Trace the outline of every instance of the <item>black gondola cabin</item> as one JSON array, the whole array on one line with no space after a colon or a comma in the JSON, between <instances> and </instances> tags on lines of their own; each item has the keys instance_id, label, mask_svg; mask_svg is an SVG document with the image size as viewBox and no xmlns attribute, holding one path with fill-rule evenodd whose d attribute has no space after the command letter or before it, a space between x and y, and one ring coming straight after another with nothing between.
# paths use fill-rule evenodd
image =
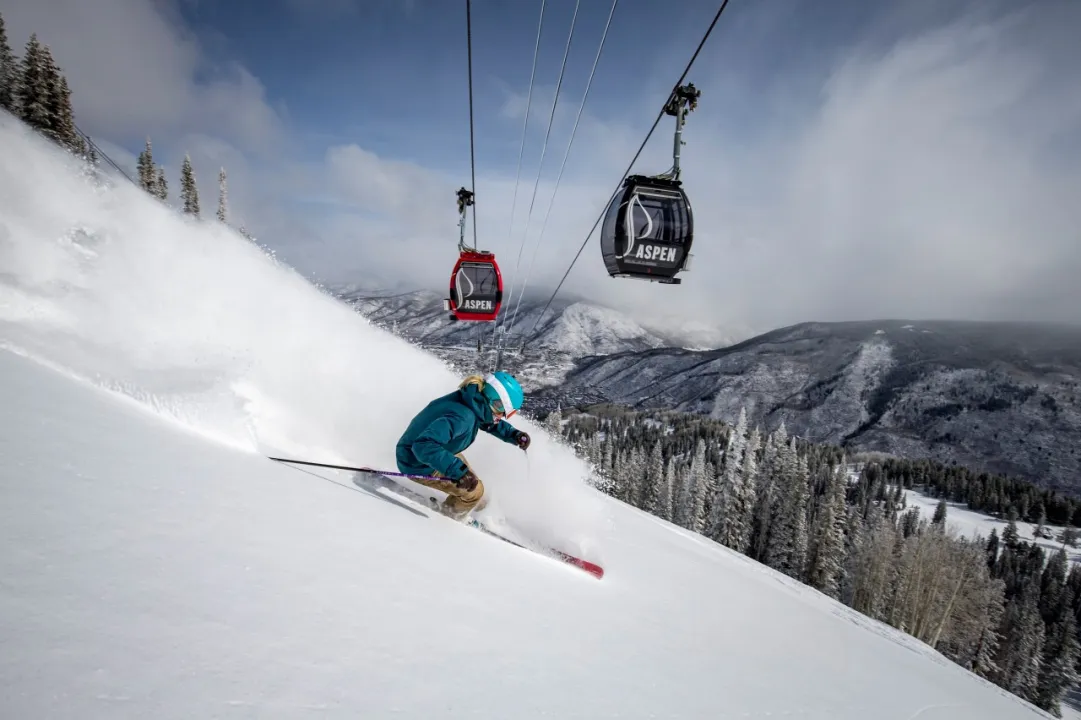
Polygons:
<instances>
[{"instance_id":1,"label":"black gondola cabin","mask_svg":"<svg viewBox=\"0 0 1081 720\"><path fill-rule=\"evenodd\" d=\"M492 252L463 250L451 274L448 299L444 301L444 308L452 313L452 319L466 321L492 321L496 318L501 306L503 287L501 272Z\"/></svg>"},{"instance_id":2,"label":"black gondola cabin","mask_svg":"<svg viewBox=\"0 0 1081 720\"><path fill-rule=\"evenodd\" d=\"M607 211L601 230L601 249L606 268L611 277L629 277L677 285L682 281L674 276L687 268L693 236L693 214L689 201L678 180L638 175L632 175L625 179L622 192L613 199Z\"/></svg>"}]
</instances>

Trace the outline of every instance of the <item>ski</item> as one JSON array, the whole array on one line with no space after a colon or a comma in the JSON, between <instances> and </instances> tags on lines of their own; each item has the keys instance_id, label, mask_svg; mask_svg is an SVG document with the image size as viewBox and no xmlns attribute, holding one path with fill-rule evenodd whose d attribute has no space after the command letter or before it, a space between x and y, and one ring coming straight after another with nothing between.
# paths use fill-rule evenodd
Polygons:
<instances>
[{"instance_id":1,"label":"ski","mask_svg":"<svg viewBox=\"0 0 1081 720\"><path fill-rule=\"evenodd\" d=\"M393 481L381 471L364 468L355 468L356 474L352 482L360 487L385 489L450 519L454 519L441 512L439 500L434 496L428 496ZM603 579L604 571L601 566L556 549L545 546L532 547L505 536L482 523L472 516L459 523L480 531L490 536L525 550L558 560L582 570L599 579ZM363 482L362 477L378 478L376 483Z\"/></svg>"}]
</instances>

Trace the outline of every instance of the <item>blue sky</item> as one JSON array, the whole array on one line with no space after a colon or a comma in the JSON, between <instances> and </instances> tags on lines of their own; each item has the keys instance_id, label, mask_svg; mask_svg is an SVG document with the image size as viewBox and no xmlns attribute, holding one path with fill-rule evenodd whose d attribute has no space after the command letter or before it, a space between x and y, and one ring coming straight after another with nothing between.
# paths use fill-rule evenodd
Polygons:
<instances>
[{"instance_id":1,"label":"blue sky","mask_svg":"<svg viewBox=\"0 0 1081 720\"><path fill-rule=\"evenodd\" d=\"M468 104L465 3L440 0L353 2L346 0L242 0L226 3L190 2L178 6L185 23L198 35L212 58L256 68L270 103L284 106L309 151L319 153L328 144L358 141L374 151L454 171L468 161ZM700 69L731 61L741 62L739 104L730 104L725 113L729 125L751 134L760 123L753 85L793 82L792 73L823 72L837 46L855 42L874 13L862 2L816 3L792 0L767 12L732 2L697 62ZM678 76L717 9L718 2L698 0L664 3L651 0L622 0L618 3L588 102L590 113L605 120L618 120L646 129L669 87ZM509 99L527 93L541 2L478 0L472 3L474 99L478 162L505 171L515 166L520 140L520 122L503 111ZM606 0L546 0L536 83L549 91L555 86L573 19L574 31L561 90L563 107L580 100L612 5Z\"/></svg>"},{"instance_id":2,"label":"blue sky","mask_svg":"<svg viewBox=\"0 0 1081 720\"><path fill-rule=\"evenodd\" d=\"M328 145L362 140L370 150L454 171L468 165L468 100L465 2L431 1L357 3L243 0L229 3L196 2L180 6L185 20L220 60L237 60L258 71L271 103L283 103L313 153ZM541 2L475 1L472 8L474 99L478 162L513 171L520 141L520 120L503 113L507 101L527 92ZM607 119L619 115L627 105L627 93L638 94L638 80L655 92L646 100L656 106L665 91L653 86L664 69L674 81L691 50L675 54L680 43L692 49L718 6L711 2L672 3L666 7L642 0L623 0L618 5L588 104L592 112ZM546 0L536 82L550 89L555 86L573 17L575 27L561 92L562 103L579 101L611 6L607 0L587 0L579 5L576 18L574 0ZM638 126L653 120L644 113L627 119ZM703 60L717 56L716 45L711 45Z\"/></svg>"},{"instance_id":3,"label":"blue sky","mask_svg":"<svg viewBox=\"0 0 1081 720\"><path fill-rule=\"evenodd\" d=\"M913 0L880 4L851 0L731 1L689 77L704 93L685 133L683 177L697 214L696 265L678 288L607 278L596 246L586 249L565 288L632 313L754 331L805 320L916 317L1076 319L1081 305L1081 209L1070 199L1081 195L1081 77L1081 52L1071 31L1081 22L1081 5L1071 0ZM217 168L228 170L231 217L308 277L331 284L366 280L389 287L442 289L456 254L455 189L470 182L464 1L435 0L0 0L12 44L19 50L32 30L49 44L73 86L77 119L119 162L131 166L147 134L175 189L182 157L191 155L206 208L214 205ZM610 0L582 0L557 110L539 181L538 165L575 1L548 0L520 181L515 180L540 1L475 0L472 6L477 168L477 226L482 245L498 252L507 279L528 277L532 289L550 288L561 277L718 8L716 2L620 0L560 184L554 184L610 7ZM670 165L672 119L664 118L635 171L660 172Z\"/></svg>"}]
</instances>

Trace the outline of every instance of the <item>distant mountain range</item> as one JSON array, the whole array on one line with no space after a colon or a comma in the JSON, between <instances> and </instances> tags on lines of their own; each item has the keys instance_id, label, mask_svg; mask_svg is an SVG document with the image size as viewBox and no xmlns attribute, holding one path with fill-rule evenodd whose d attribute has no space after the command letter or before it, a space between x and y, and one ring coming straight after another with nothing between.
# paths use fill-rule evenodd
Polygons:
<instances>
[{"instance_id":1,"label":"distant mountain range","mask_svg":"<svg viewBox=\"0 0 1081 720\"><path fill-rule=\"evenodd\" d=\"M928 458L1028 479L1041 486L1081 494L1081 327L1039 324L888 320L864 322L805 323L776 330L731 345L702 350L696 337L661 332L614 310L584 300L561 299L550 308L522 357L506 357L504 365L517 372L527 390L531 412L543 417L553 408L612 403L643 409L669 409L697 413L734 423L745 406L750 422L770 431L784 422L790 434L859 451L877 451L913 458ZM463 371L476 368L478 336L486 347L492 344L493 324L449 323L439 293L421 291L393 294L342 288L337 294L374 322L438 354ZM514 348L532 328L545 299L523 300L506 345Z\"/></svg>"},{"instance_id":2,"label":"distant mountain range","mask_svg":"<svg viewBox=\"0 0 1081 720\"><path fill-rule=\"evenodd\" d=\"M1081 489L1081 327L1008 323L890 321L807 323L779 329L722 349L701 352L667 348L582 359L559 386L542 389L530 400L534 406L551 407L609 402L640 408L663 408L699 413L733 423L745 406L750 421L772 431L783 421L790 432L812 441L838 444L853 450L884 452L912 458L928 458L1028 479L1042 486L1077 494Z\"/></svg>"},{"instance_id":3,"label":"distant mountain range","mask_svg":"<svg viewBox=\"0 0 1081 720\"><path fill-rule=\"evenodd\" d=\"M593 302L565 296L556 298L538 325L537 321L548 297L523 297L515 313L517 301L504 303L506 318L500 323L506 330L504 348L520 348L524 339L532 336L521 357L507 357L507 365L513 364L529 389L558 384L580 358L668 347L716 347L731 343L731 336L690 322L685 328L670 329L650 326L617 311ZM442 304L443 294L430 291L390 293L368 288L342 287L332 292L377 325L422 346L464 370L476 364L478 340L484 352L495 347L496 323L450 322Z\"/></svg>"}]
</instances>

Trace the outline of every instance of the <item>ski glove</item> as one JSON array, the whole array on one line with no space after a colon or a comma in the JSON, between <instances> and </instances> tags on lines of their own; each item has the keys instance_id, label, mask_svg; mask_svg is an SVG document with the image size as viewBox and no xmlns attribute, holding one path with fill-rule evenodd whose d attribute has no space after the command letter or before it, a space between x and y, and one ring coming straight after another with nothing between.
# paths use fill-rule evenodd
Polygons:
<instances>
[{"instance_id":1,"label":"ski glove","mask_svg":"<svg viewBox=\"0 0 1081 720\"><path fill-rule=\"evenodd\" d=\"M475 474L470 470L468 470L462 477L457 480L456 484L462 489L471 492L477 487L479 480Z\"/></svg>"},{"instance_id":2,"label":"ski glove","mask_svg":"<svg viewBox=\"0 0 1081 720\"><path fill-rule=\"evenodd\" d=\"M531 441L530 436L524 432L516 430L512 437L516 445L524 451L527 449Z\"/></svg>"}]
</instances>

